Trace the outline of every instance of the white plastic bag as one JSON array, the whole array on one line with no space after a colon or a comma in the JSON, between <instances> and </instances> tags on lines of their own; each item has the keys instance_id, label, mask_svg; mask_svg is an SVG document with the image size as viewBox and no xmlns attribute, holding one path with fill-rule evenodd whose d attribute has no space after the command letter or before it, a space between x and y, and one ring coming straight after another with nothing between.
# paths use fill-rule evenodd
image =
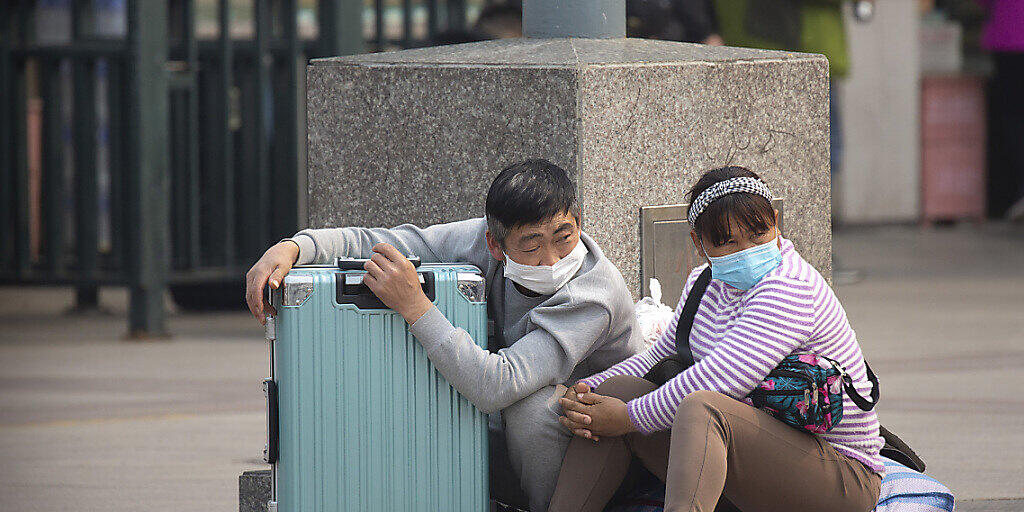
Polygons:
<instances>
[{"instance_id":1,"label":"white plastic bag","mask_svg":"<svg viewBox=\"0 0 1024 512\"><path fill-rule=\"evenodd\" d=\"M650 278L650 288L651 296L642 298L636 303L635 310L638 322L640 326L644 341L649 345L659 340L670 323L675 311L661 302L662 294L660 282L654 278Z\"/></svg>"}]
</instances>

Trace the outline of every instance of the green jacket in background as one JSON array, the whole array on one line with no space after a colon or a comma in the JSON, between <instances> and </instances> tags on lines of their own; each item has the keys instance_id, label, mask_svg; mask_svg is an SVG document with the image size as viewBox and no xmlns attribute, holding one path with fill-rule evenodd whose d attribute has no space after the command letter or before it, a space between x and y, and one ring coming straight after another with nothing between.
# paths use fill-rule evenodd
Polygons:
<instances>
[{"instance_id":1,"label":"green jacket in background","mask_svg":"<svg viewBox=\"0 0 1024 512\"><path fill-rule=\"evenodd\" d=\"M768 49L794 51L824 54L829 60L831 78L845 77L849 70L849 58L841 8L842 0L715 0L715 4L719 33L727 45ZM796 28L794 36L795 47L786 39L784 26L791 21ZM766 10L761 14L753 13L750 20L746 19L752 8ZM766 37L765 33L771 33L773 37ZM779 37L773 36L778 31Z\"/></svg>"}]
</instances>

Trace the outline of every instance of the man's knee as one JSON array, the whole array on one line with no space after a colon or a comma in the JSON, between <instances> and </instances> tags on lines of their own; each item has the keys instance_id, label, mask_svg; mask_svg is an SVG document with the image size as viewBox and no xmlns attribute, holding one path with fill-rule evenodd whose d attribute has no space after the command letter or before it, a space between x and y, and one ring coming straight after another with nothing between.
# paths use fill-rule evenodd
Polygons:
<instances>
[{"instance_id":1,"label":"man's knee","mask_svg":"<svg viewBox=\"0 0 1024 512\"><path fill-rule=\"evenodd\" d=\"M614 397L624 401L627 401L651 392L656 389L655 385L649 381L638 377L627 375L620 375L609 378L600 384L593 392L601 395Z\"/></svg>"},{"instance_id":2,"label":"man's knee","mask_svg":"<svg viewBox=\"0 0 1024 512\"><path fill-rule=\"evenodd\" d=\"M566 437L570 436L568 431L560 432L564 429L558 421L561 409L556 400L561 396L555 386L549 386L522 399L502 411L502 417L510 449L515 450L524 445L536 444L544 439Z\"/></svg>"},{"instance_id":3,"label":"man's knee","mask_svg":"<svg viewBox=\"0 0 1024 512\"><path fill-rule=\"evenodd\" d=\"M544 509L554 489L563 455L572 436L558 421L560 408L556 400L564 394L564 388L559 389L553 386L549 386L515 403L502 411L509 457L523 490L529 497L532 508L538 510Z\"/></svg>"},{"instance_id":4,"label":"man's knee","mask_svg":"<svg viewBox=\"0 0 1024 512\"><path fill-rule=\"evenodd\" d=\"M552 416L557 420L559 407L557 401L562 396L556 386L547 386L525 397L503 409L501 413L505 424L514 423L529 423L546 419Z\"/></svg>"}]
</instances>

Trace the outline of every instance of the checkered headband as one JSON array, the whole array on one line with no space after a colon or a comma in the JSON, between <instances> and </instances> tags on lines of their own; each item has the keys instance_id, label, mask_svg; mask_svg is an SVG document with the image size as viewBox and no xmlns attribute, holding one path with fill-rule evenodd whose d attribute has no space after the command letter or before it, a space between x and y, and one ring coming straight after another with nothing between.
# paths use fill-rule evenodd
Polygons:
<instances>
[{"instance_id":1,"label":"checkered headband","mask_svg":"<svg viewBox=\"0 0 1024 512\"><path fill-rule=\"evenodd\" d=\"M767 185L759 179L751 177L737 177L717 182L701 192L691 205L688 212L688 223L693 226L696 220L712 202L726 195L736 193L750 193L762 196L771 201L773 197Z\"/></svg>"}]
</instances>

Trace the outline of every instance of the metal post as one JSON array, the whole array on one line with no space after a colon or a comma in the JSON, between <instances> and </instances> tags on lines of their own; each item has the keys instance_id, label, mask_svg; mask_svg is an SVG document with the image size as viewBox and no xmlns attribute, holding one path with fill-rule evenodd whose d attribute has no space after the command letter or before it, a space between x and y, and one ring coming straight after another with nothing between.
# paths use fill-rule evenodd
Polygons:
<instances>
[{"instance_id":1,"label":"metal post","mask_svg":"<svg viewBox=\"0 0 1024 512\"><path fill-rule=\"evenodd\" d=\"M320 0L319 7L320 38L321 42L320 57L356 54L364 53L365 49L362 34L362 2L335 0Z\"/></svg>"},{"instance_id":2,"label":"metal post","mask_svg":"<svg viewBox=\"0 0 1024 512\"><path fill-rule=\"evenodd\" d=\"M428 34L427 35L428 40L433 41L437 35L439 30L438 25L437 0L426 0Z\"/></svg>"},{"instance_id":3,"label":"metal post","mask_svg":"<svg viewBox=\"0 0 1024 512\"><path fill-rule=\"evenodd\" d=\"M384 11L385 7L384 0L374 0L374 10L375 14L374 23L375 29L374 34L376 47L375 51L384 51L387 44L387 39L385 34L384 21Z\"/></svg>"},{"instance_id":4,"label":"metal post","mask_svg":"<svg viewBox=\"0 0 1024 512\"><path fill-rule=\"evenodd\" d=\"M280 0L281 35L284 45L284 51L281 56L279 79L275 99L274 139L277 164L272 169L272 193L267 204L272 206L273 215L270 223L271 241L288 235L298 229L298 180L300 157L299 153L300 135L305 141L305 131L299 129L299 93L304 89L299 86L300 57L296 0Z\"/></svg>"},{"instance_id":5,"label":"metal post","mask_svg":"<svg viewBox=\"0 0 1024 512\"><path fill-rule=\"evenodd\" d=\"M234 51L231 36L231 7L228 0L218 0L219 26L218 52L219 60L219 68L218 81L215 87L217 92L213 97L216 102L215 124L212 130L215 150L211 169L220 169L219 173L208 173L218 177L209 191L214 200L209 203L211 207L211 241L223 244L222 260L225 267L232 267L236 261L235 238L235 163L234 158L235 144L232 126L232 91L234 87Z\"/></svg>"},{"instance_id":6,"label":"metal post","mask_svg":"<svg viewBox=\"0 0 1024 512\"><path fill-rule=\"evenodd\" d=\"M98 252L98 226L97 222L98 198L96 157L97 137L97 128L94 60L83 56L73 60L74 89L73 124L75 213L76 275L85 282L89 283L96 277ZM92 311L98 309L98 288L95 284L83 284L76 287L74 310L78 312Z\"/></svg>"},{"instance_id":7,"label":"metal post","mask_svg":"<svg viewBox=\"0 0 1024 512\"><path fill-rule=\"evenodd\" d=\"M168 151L166 138L168 123L168 82L165 67L168 53L167 24L168 15L166 2L130 0L128 4L130 94L128 122L128 152L126 177L129 181L129 208L130 292L129 337L165 336L165 315L162 299L167 285L168 179Z\"/></svg>"},{"instance_id":8,"label":"metal post","mask_svg":"<svg viewBox=\"0 0 1024 512\"><path fill-rule=\"evenodd\" d=\"M46 191L44 201L45 239L47 270L53 275L61 275L66 273L64 258L65 252L64 197L67 189L63 177L64 168L61 109L60 72L60 59L50 59L42 62L40 70L43 105L43 122L42 187Z\"/></svg>"},{"instance_id":9,"label":"metal post","mask_svg":"<svg viewBox=\"0 0 1024 512\"><path fill-rule=\"evenodd\" d=\"M625 0L523 0L523 32L525 37L538 38L624 38L626 34L625 29Z\"/></svg>"},{"instance_id":10,"label":"metal post","mask_svg":"<svg viewBox=\"0 0 1024 512\"><path fill-rule=\"evenodd\" d=\"M125 225L125 176L127 172L125 168L124 140L127 135L124 122L125 118L124 106L126 101L126 88L124 70L125 54L121 54L107 59L108 71L107 75L108 131L110 182L110 203L111 226L118 227L111 231L111 263L114 268L121 269L125 268L126 256L125 257L126 235L121 227Z\"/></svg>"},{"instance_id":11,"label":"metal post","mask_svg":"<svg viewBox=\"0 0 1024 512\"><path fill-rule=\"evenodd\" d=\"M9 90L13 92L12 98L16 98L13 106L13 145L11 149L13 156L11 171L14 180L10 186L13 191L13 223L14 267L20 277L28 276L31 270L30 232L29 223L29 181L27 147L27 67L24 62L19 62L14 70L12 83Z\"/></svg>"},{"instance_id":12,"label":"metal post","mask_svg":"<svg viewBox=\"0 0 1024 512\"><path fill-rule=\"evenodd\" d=\"M412 46L412 9L411 0L402 0L402 38L401 40L403 48L408 48Z\"/></svg>"},{"instance_id":13,"label":"metal post","mask_svg":"<svg viewBox=\"0 0 1024 512\"><path fill-rule=\"evenodd\" d=\"M447 10L447 27L450 29L462 29L466 28L466 8L464 0L447 0L446 4Z\"/></svg>"},{"instance_id":14,"label":"metal post","mask_svg":"<svg viewBox=\"0 0 1024 512\"><path fill-rule=\"evenodd\" d=\"M14 35L13 28L14 22L11 15L11 6L6 2L0 2L0 89L8 95L0 102L0 247L0 264L10 269L13 257L14 236L10 228L13 224L13 215L10 207L13 202L13 168L15 147L12 140L15 130L12 125L14 120L12 105L23 99L7 92L13 89L12 73L15 63L11 55Z\"/></svg>"},{"instance_id":15,"label":"metal post","mask_svg":"<svg viewBox=\"0 0 1024 512\"><path fill-rule=\"evenodd\" d=\"M199 140L199 83L198 76L199 66L198 45L195 29L195 0L185 0L183 4L183 24L182 37L185 47L185 60L187 64L187 71L191 86L186 90L185 132L186 154L184 158L188 187L188 205L186 214L188 219L188 268L198 268L200 264L200 185Z\"/></svg>"},{"instance_id":16,"label":"metal post","mask_svg":"<svg viewBox=\"0 0 1024 512\"><path fill-rule=\"evenodd\" d=\"M256 45L255 62L255 82L254 129L255 133L254 146L256 192L253 197L249 198L247 207L251 208L254 234L249 240L245 250L250 254L260 254L270 239L270 213L267 207L271 193L270 168L270 119L273 96L270 83L270 67L271 61L270 46L273 35L270 4L270 0L254 0L255 34Z\"/></svg>"}]
</instances>

